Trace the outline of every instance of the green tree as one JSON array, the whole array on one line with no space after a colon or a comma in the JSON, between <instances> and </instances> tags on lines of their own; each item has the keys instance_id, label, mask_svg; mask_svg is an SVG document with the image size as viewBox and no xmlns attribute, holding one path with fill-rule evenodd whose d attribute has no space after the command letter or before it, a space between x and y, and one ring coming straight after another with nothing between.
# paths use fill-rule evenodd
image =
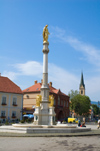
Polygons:
<instances>
[{"instance_id":1,"label":"green tree","mask_svg":"<svg viewBox=\"0 0 100 151\"><path fill-rule=\"evenodd\" d=\"M74 112L78 115L88 115L89 114L90 104L90 100L88 96L83 96L79 94L75 96L71 99L71 101L70 105L71 103L70 107L73 111L74 109Z\"/></svg>"},{"instance_id":2,"label":"green tree","mask_svg":"<svg viewBox=\"0 0 100 151\"><path fill-rule=\"evenodd\" d=\"M92 106L94 115L98 115L99 113L99 107L95 104L90 105Z\"/></svg>"},{"instance_id":3,"label":"green tree","mask_svg":"<svg viewBox=\"0 0 100 151\"><path fill-rule=\"evenodd\" d=\"M68 95L70 98L70 100L75 96L80 93L76 90L74 91L75 90L70 90L70 93L69 91Z\"/></svg>"}]
</instances>

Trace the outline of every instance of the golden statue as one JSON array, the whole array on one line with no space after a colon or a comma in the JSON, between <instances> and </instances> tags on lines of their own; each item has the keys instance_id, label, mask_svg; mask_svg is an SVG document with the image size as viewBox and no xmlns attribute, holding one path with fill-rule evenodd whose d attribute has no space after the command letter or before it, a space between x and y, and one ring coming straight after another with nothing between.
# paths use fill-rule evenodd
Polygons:
<instances>
[{"instance_id":1,"label":"golden statue","mask_svg":"<svg viewBox=\"0 0 100 151\"><path fill-rule=\"evenodd\" d=\"M49 99L50 103L49 106L52 107L54 106L54 96L53 95L49 95Z\"/></svg>"},{"instance_id":2,"label":"golden statue","mask_svg":"<svg viewBox=\"0 0 100 151\"><path fill-rule=\"evenodd\" d=\"M47 29L48 25L46 25L43 30L43 42L48 42L48 36L50 33L48 31L48 27Z\"/></svg>"},{"instance_id":3,"label":"golden statue","mask_svg":"<svg viewBox=\"0 0 100 151\"><path fill-rule=\"evenodd\" d=\"M42 99L42 96L41 95L37 95L36 98L36 107L40 107L40 103Z\"/></svg>"}]
</instances>

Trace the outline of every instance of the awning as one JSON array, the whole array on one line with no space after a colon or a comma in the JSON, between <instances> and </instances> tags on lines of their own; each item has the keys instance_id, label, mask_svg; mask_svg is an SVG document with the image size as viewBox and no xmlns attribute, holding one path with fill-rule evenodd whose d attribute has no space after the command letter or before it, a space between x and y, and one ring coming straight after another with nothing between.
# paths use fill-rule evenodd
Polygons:
<instances>
[{"instance_id":1,"label":"awning","mask_svg":"<svg viewBox=\"0 0 100 151\"><path fill-rule=\"evenodd\" d=\"M25 114L27 115L23 115L23 117L33 118L35 116L31 114Z\"/></svg>"}]
</instances>

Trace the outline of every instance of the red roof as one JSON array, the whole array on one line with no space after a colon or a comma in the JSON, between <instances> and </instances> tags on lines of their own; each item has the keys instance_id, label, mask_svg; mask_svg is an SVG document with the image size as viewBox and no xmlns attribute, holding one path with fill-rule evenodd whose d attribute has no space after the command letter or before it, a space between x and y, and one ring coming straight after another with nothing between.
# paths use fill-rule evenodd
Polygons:
<instances>
[{"instance_id":1,"label":"red roof","mask_svg":"<svg viewBox=\"0 0 100 151\"><path fill-rule=\"evenodd\" d=\"M0 76L0 92L13 93L22 94L22 90L19 88L21 87L19 87L13 82L8 78L6 77Z\"/></svg>"},{"instance_id":2,"label":"red roof","mask_svg":"<svg viewBox=\"0 0 100 151\"><path fill-rule=\"evenodd\" d=\"M24 90L22 91L25 92L40 92L40 89L42 85L40 84L42 83L37 83L37 84L30 86L32 87L27 88Z\"/></svg>"},{"instance_id":3,"label":"red roof","mask_svg":"<svg viewBox=\"0 0 100 151\"><path fill-rule=\"evenodd\" d=\"M40 91L42 84L41 83L37 83L31 86L32 87L26 88L24 91L23 89L23 93L34 92L40 92L41 90ZM57 89L49 85L50 92L52 93L59 94L67 96L67 95L61 92L60 89Z\"/></svg>"}]
</instances>

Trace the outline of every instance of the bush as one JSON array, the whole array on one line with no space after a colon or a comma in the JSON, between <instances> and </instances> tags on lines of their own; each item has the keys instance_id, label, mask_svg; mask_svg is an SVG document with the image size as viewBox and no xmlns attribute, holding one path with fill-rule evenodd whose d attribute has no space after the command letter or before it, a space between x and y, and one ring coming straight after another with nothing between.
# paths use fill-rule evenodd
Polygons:
<instances>
[{"instance_id":1,"label":"bush","mask_svg":"<svg viewBox=\"0 0 100 151\"><path fill-rule=\"evenodd\" d=\"M66 124L66 121L63 121L62 124Z\"/></svg>"},{"instance_id":2,"label":"bush","mask_svg":"<svg viewBox=\"0 0 100 151\"><path fill-rule=\"evenodd\" d=\"M32 122L33 119L26 119L27 124L28 123Z\"/></svg>"},{"instance_id":3,"label":"bush","mask_svg":"<svg viewBox=\"0 0 100 151\"><path fill-rule=\"evenodd\" d=\"M98 123L97 119L96 121L95 119L95 123Z\"/></svg>"},{"instance_id":4,"label":"bush","mask_svg":"<svg viewBox=\"0 0 100 151\"><path fill-rule=\"evenodd\" d=\"M28 124L29 120L28 119L25 120Z\"/></svg>"},{"instance_id":5,"label":"bush","mask_svg":"<svg viewBox=\"0 0 100 151\"><path fill-rule=\"evenodd\" d=\"M6 119L5 125L9 125L8 119L7 121Z\"/></svg>"},{"instance_id":6,"label":"bush","mask_svg":"<svg viewBox=\"0 0 100 151\"><path fill-rule=\"evenodd\" d=\"M26 121L22 120L19 122L23 123Z\"/></svg>"}]
</instances>

